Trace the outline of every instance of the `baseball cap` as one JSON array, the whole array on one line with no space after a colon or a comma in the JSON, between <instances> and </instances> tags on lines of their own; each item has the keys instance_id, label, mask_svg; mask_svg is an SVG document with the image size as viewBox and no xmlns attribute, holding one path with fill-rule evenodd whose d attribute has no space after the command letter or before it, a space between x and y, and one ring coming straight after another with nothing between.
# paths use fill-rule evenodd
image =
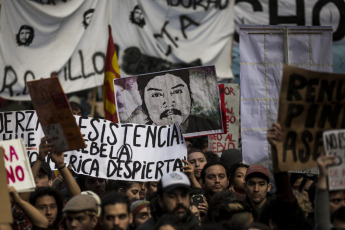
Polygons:
<instances>
[{"instance_id":1,"label":"baseball cap","mask_svg":"<svg viewBox=\"0 0 345 230\"><path fill-rule=\"evenodd\" d=\"M63 210L63 213L70 212L77 212L88 211L92 212L96 215L98 212L98 205L96 200L93 196L85 194L80 194L73 197L68 201Z\"/></svg>"},{"instance_id":2,"label":"baseball cap","mask_svg":"<svg viewBox=\"0 0 345 230\"><path fill-rule=\"evenodd\" d=\"M176 171L165 174L164 174L158 184L158 193L160 194L163 192L170 192L175 189L183 187L181 188L191 189L190 185L191 185L189 180L187 176L182 172Z\"/></svg>"},{"instance_id":3,"label":"baseball cap","mask_svg":"<svg viewBox=\"0 0 345 230\"><path fill-rule=\"evenodd\" d=\"M270 179L270 174L266 167L263 166L259 164L252 164L254 165L250 165L246 172L245 179L247 180L248 177L250 177L250 175L257 174L262 174L266 178L269 183Z\"/></svg>"}]
</instances>

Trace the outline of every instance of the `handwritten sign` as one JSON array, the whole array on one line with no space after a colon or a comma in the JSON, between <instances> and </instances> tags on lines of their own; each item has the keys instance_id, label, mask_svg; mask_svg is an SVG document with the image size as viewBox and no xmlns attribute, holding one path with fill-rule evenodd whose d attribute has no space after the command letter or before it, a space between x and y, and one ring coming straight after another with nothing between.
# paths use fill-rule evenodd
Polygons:
<instances>
[{"instance_id":1,"label":"handwritten sign","mask_svg":"<svg viewBox=\"0 0 345 230\"><path fill-rule=\"evenodd\" d=\"M224 118L226 121L226 128L227 132L224 134L215 134L209 135L208 142L208 148L212 151L216 153L220 153L224 150L231 149L238 149L239 127L239 104L240 92L238 84L220 84L220 95L224 94L225 111L226 117Z\"/></svg>"},{"instance_id":2,"label":"handwritten sign","mask_svg":"<svg viewBox=\"0 0 345 230\"><path fill-rule=\"evenodd\" d=\"M284 66L281 92L280 95L278 121L282 127L282 141L277 143L278 153L278 167L280 171L294 170L315 167L316 165L315 161L323 150L322 135L323 131L327 130L345 128L344 112L345 96L343 89L345 75L327 73L310 71L290 66Z\"/></svg>"},{"instance_id":3,"label":"handwritten sign","mask_svg":"<svg viewBox=\"0 0 345 230\"><path fill-rule=\"evenodd\" d=\"M337 164L333 166L328 167L328 180L329 190L341 190L345 189L345 130L343 129L341 130L335 130L327 131L323 133L323 141L325 152L326 154L333 155L337 157Z\"/></svg>"},{"instance_id":4,"label":"handwritten sign","mask_svg":"<svg viewBox=\"0 0 345 230\"><path fill-rule=\"evenodd\" d=\"M65 162L72 165L72 169L77 173L105 178L125 180L151 181L157 181L165 173L178 170L183 166L182 159L186 159L187 151L183 136L178 125L159 126L132 124L127 123L121 124L117 124L103 119L89 118L85 118L78 116L74 116L87 145L87 147L73 151L65 152ZM34 162L38 155L38 147L41 139L44 135L36 115L35 111L16 111L0 113L0 140L6 139L18 136L23 137L27 150L27 154L30 162ZM53 169L55 166L48 155L46 160Z\"/></svg>"},{"instance_id":5,"label":"handwritten sign","mask_svg":"<svg viewBox=\"0 0 345 230\"><path fill-rule=\"evenodd\" d=\"M8 140L0 142L0 146L4 149L4 155L5 163L7 178L7 184L15 187L18 192L22 192L33 191L36 186L34 180L28 158L27 152L24 145L23 140L19 139L11 139L13 140Z\"/></svg>"},{"instance_id":6,"label":"handwritten sign","mask_svg":"<svg viewBox=\"0 0 345 230\"><path fill-rule=\"evenodd\" d=\"M65 94L64 93L58 78L54 77L53 78L31 81L27 83L32 102L33 105L37 113L45 135L52 137L53 139L54 148L59 152L81 148L85 147L85 143L81 135L70 107Z\"/></svg>"}]
</instances>

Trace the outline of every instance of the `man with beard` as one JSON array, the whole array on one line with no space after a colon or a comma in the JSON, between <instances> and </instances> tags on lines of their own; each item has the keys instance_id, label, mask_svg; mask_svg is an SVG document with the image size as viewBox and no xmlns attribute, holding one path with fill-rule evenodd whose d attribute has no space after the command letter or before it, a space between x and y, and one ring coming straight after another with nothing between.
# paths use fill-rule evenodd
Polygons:
<instances>
[{"instance_id":1,"label":"man with beard","mask_svg":"<svg viewBox=\"0 0 345 230\"><path fill-rule=\"evenodd\" d=\"M130 213L130 202L124 193L113 192L106 194L103 198L101 204L101 210L102 225L104 230L128 230L131 223L132 223L133 219L132 213Z\"/></svg>"},{"instance_id":2,"label":"man with beard","mask_svg":"<svg viewBox=\"0 0 345 230\"><path fill-rule=\"evenodd\" d=\"M147 116L147 124L164 125L169 125L177 122L179 125L183 133L188 133L204 131L217 129L221 129L221 124L217 124L210 120L197 116L191 115L191 111L193 103L190 86L189 71L188 69L181 69L171 72L160 72L138 77L137 82L139 92L142 99L142 110Z\"/></svg>"},{"instance_id":3,"label":"man with beard","mask_svg":"<svg viewBox=\"0 0 345 230\"><path fill-rule=\"evenodd\" d=\"M204 186L202 186L205 191L207 195L208 201L215 193L219 192L226 191L229 185L229 173L226 167L222 163L218 162L210 162L212 163L207 163L204 167L201 172L201 177L203 185Z\"/></svg>"},{"instance_id":4,"label":"man with beard","mask_svg":"<svg viewBox=\"0 0 345 230\"><path fill-rule=\"evenodd\" d=\"M271 187L270 180L270 176L269 172L266 167L263 166L258 164L252 164L254 165L250 165L246 172L245 179L246 196L246 200L250 206L254 208L260 217L261 211L262 213L263 208L268 201L269 191L270 193Z\"/></svg>"},{"instance_id":5,"label":"man with beard","mask_svg":"<svg viewBox=\"0 0 345 230\"><path fill-rule=\"evenodd\" d=\"M198 226L198 222L195 216L191 213L190 208L190 197L189 192L191 188L189 179L185 174L181 172L176 171L163 175L158 184L157 196L151 200L152 206L151 213L152 217L144 223L137 228L137 230L141 230L154 229L157 222L164 214L170 214L174 215L179 218L184 225L187 230Z\"/></svg>"}]
</instances>

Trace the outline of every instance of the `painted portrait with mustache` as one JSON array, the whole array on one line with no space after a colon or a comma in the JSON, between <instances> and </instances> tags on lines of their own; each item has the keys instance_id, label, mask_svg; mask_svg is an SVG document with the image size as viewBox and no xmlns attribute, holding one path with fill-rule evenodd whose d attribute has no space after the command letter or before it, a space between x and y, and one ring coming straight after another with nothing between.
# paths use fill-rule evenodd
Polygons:
<instances>
[{"instance_id":1,"label":"painted portrait with mustache","mask_svg":"<svg viewBox=\"0 0 345 230\"><path fill-rule=\"evenodd\" d=\"M143 77L138 77L137 82L139 92L143 102L142 104L142 108L147 117L147 124L164 125L169 125L176 122L180 125L182 132L186 131L188 127L188 120L190 116L193 101L190 88L189 71L188 69L182 69L167 73L158 73Z\"/></svg>"}]
</instances>

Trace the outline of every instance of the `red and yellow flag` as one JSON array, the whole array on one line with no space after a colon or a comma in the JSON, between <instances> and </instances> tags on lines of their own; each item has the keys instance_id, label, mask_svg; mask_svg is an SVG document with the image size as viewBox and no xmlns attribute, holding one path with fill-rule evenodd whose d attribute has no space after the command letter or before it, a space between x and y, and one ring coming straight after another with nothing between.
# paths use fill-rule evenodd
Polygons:
<instances>
[{"instance_id":1,"label":"red and yellow flag","mask_svg":"<svg viewBox=\"0 0 345 230\"><path fill-rule=\"evenodd\" d=\"M120 72L117 57L113 40L111 31L111 27L110 25L108 26L109 32L109 36L107 48L105 68L104 82L103 91L103 98L105 114L105 119L109 120L113 122L118 123L118 119L117 118L115 101L113 80L116 78L120 78Z\"/></svg>"}]
</instances>

